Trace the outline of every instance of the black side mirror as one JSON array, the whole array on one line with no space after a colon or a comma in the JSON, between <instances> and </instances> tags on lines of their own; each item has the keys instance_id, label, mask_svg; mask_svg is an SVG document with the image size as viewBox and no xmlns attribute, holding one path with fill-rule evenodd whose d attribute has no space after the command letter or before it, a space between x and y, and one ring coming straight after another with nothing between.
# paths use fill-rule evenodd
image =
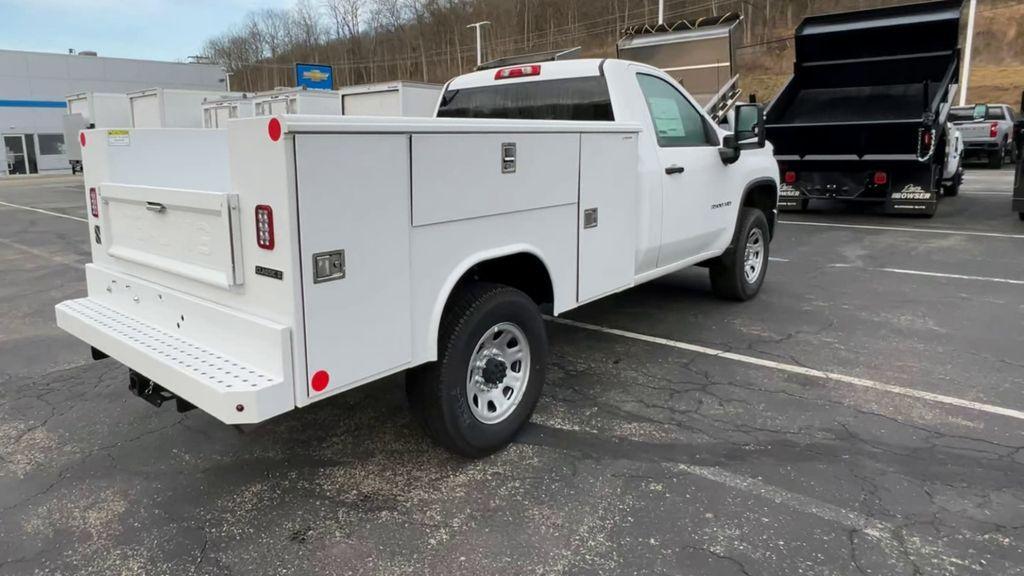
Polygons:
<instances>
[{"instance_id":1,"label":"black side mirror","mask_svg":"<svg viewBox=\"0 0 1024 576\"><path fill-rule=\"evenodd\" d=\"M764 126L764 110L761 104L751 103L753 104L738 104L735 109L735 119L734 146L739 150L747 150L764 148L766 144L766 138Z\"/></svg>"}]
</instances>

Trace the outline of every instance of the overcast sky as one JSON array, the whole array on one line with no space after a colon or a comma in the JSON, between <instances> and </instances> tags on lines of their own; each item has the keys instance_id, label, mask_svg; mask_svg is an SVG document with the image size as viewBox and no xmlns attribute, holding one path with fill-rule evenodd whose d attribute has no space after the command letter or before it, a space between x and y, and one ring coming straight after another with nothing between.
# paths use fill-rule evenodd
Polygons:
<instances>
[{"instance_id":1,"label":"overcast sky","mask_svg":"<svg viewBox=\"0 0 1024 576\"><path fill-rule=\"evenodd\" d=\"M101 56L181 61L199 53L205 40L241 22L247 10L265 7L290 7L294 0L0 0L0 49L52 52L66 52L68 48L97 51Z\"/></svg>"}]
</instances>

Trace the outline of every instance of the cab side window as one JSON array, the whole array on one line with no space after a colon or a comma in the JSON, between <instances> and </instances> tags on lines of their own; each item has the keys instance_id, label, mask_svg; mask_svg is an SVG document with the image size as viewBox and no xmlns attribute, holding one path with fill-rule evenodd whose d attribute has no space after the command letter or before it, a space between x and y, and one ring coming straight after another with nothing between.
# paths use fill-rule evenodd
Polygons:
<instances>
[{"instance_id":1,"label":"cab side window","mask_svg":"<svg viewBox=\"0 0 1024 576\"><path fill-rule=\"evenodd\" d=\"M659 147L687 147L717 145L717 138L696 108L675 88L663 79L647 74L637 74L638 82L645 99L655 130Z\"/></svg>"}]
</instances>

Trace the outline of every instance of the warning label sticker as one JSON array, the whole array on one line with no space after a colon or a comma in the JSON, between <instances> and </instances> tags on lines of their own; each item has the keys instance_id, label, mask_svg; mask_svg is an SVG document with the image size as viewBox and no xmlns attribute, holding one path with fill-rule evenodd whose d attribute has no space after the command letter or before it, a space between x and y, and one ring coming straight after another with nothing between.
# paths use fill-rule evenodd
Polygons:
<instances>
[{"instance_id":1,"label":"warning label sticker","mask_svg":"<svg viewBox=\"0 0 1024 576\"><path fill-rule=\"evenodd\" d=\"M130 146L130 135L129 130L120 129L120 130L107 130L108 144L110 146Z\"/></svg>"}]
</instances>

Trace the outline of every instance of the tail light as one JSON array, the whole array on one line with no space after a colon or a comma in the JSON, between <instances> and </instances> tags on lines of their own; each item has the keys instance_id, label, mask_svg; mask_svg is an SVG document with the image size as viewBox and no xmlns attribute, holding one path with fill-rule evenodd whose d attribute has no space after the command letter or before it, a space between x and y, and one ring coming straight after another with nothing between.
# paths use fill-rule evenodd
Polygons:
<instances>
[{"instance_id":1,"label":"tail light","mask_svg":"<svg viewBox=\"0 0 1024 576\"><path fill-rule=\"evenodd\" d=\"M272 250L275 245L273 213L272 208L268 205L257 205L255 209L255 218L257 239L257 243L260 248L268 250Z\"/></svg>"},{"instance_id":2,"label":"tail light","mask_svg":"<svg viewBox=\"0 0 1024 576\"><path fill-rule=\"evenodd\" d=\"M998 124L997 122L993 122L990 126L990 138L994 138L998 136Z\"/></svg>"},{"instance_id":3,"label":"tail light","mask_svg":"<svg viewBox=\"0 0 1024 576\"><path fill-rule=\"evenodd\" d=\"M879 186L887 184L888 180L887 173L882 171L877 171L874 175L873 180L874 184Z\"/></svg>"},{"instance_id":4,"label":"tail light","mask_svg":"<svg viewBox=\"0 0 1024 576\"><path fill-rule=\"evenodd\" d=\"M797 176L796 172L792 171L787 171L784 175L784 179L785 183L790 184L794 184L797 180Z\"/></svg>"},{"instance_id":5,"label":"tail light","mask_svg":"<svg viewBox=\"0 0 1024 576\"><path fill-rule=\"evenodd\" d=\"M89 187L89 199L91 215L95 218L99 218L99 211L98 196L97 191L95 187Z\"/></svg>"},{"instance_id":6,"label":"tail light","mask_svg":"<svg viewBox=\"0 0 1024 576\"><path fill-rule=\"evenodd\" d=\"M535 76L540 75L541 69L541 65L528 65L524 66L520 66L500 69L495 73L494 79L497 80Z\"/></svg>"}]
</instances>

